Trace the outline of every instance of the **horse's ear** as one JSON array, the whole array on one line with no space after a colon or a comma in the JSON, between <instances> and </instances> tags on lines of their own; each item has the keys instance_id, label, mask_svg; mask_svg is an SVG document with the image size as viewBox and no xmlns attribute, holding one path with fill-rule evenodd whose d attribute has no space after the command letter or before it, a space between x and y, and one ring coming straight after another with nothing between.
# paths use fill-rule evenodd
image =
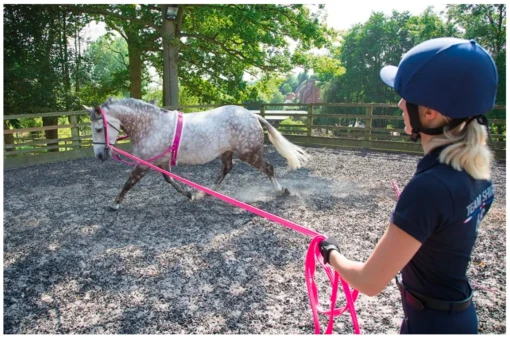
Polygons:
<instances>
[{"instance_id":1,"label":"horse's ear","mask_svg":"<svg viewBox=\"0 0 510 340\"><path fill-rule=\"evenodd\" d=\"M85 110L89 112L90 116L90 120L93 121L99 120L98 119L98 118L95 113L95 109L91 107L85 106L87 105L82 105L85 109Z\"/></svg>"},{"instance_id":2,"label":"horse's ear","mask_svg":"<svg viewBox=\"0 0 510 340\"><path fill-rule=\"evenodd\" d=\"M100 107L101 106L95 106L94 109L94 114L95 112L96 116L101 117L101 111L102 111Z\"/></svg>"},{"instance_id":3,"label":"horse's ear","mask_svg":"<svg viewBox=\"0 0 510 340\"><path fill-rule=\"evenodd\" d=\"M94 108L88 107L84 105L83 106L90 114L90 120L93 121L100 119L101 115L101 110L99 106L95 106Z\"/></svg>"}]
</instances>

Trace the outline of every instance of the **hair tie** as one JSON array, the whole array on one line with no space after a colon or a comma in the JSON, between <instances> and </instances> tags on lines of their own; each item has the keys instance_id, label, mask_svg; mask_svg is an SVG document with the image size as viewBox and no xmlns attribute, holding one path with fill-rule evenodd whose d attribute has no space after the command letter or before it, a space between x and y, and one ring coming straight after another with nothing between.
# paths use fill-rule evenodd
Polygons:
<instances>
[{"instance_id":1,"label":"hair tie","mask_svg":"<svg viewBox=\"0 0 510 340\"><path fill-rule=\"evenodd\" d=\"M486 116L482 115L479 115L475 117L475 118L480 125L486 125L484 126L488 127L488 120Z\"/></svg>"},{"instance_id":2,"label":"hair tie","mask_svg":"<svg viewBox=\"0 0 510 340\"><path fill-rule=\"evenodd\" d=\"M488 139L489 139L489 142L492 142L490 135L489 122L486 116L482 115L476 115L478 116L474 116L470 117L464 121L466 122L465 127L469 124L474 120L476 120L480 125L484 125L486 127Z\"/></svg>"},{"instance_id":3,"label":"hair tie","mask_svg":"<svg viewBox=\"0 0 510 340\"><path fill-rule=\"evenodd\" d=\"M490 131L488 118L486 116L482 115L477 115L479 116L471 117L471 119L476 119L476 120L480 125L484 125L486 127L488 139L489 139L489 142L492 142L490 135Z\"/></svg>"}]
</instances>

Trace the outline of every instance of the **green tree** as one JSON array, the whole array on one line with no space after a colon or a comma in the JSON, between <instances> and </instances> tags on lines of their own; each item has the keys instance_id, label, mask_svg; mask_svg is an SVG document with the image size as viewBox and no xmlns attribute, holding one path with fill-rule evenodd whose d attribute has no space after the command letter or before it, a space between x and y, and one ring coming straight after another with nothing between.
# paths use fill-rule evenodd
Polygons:
<instances>
[{"instance_id":1,"label":"green tree","mask_svg":"<svg viewBox=\"0 0 510 340\"><path fill-rule=\"evenodd\" d=\"M69 37L75 35L77 30L85 24L85 20L72 15L60 6L40 5L4 5L4 114L30 113L35 112L48 112L76 108L76 94L72 92L72 76L79 77L77 70L77 55L69 47ZM42 121L44 126L56 125L59 121L53 117L44 117ZM56 130L45 130L46 139L54 139L58 138ZM13 142L11 134L4 141L9 144ZM13 121L13 125L20 125L21 121ZM4 129L9 128L4 121Z\"/></svg>"},{"instance_id":2,"label":"green tree","mask_svg":"<svg viewBox=\"0 0 510 340\"><path fill-rule=\"evenodd\" d=\"M273 94L273 96L270 102L271 103L277 104L278 103L283 103L285 99L284 95L281 92L277 91ZM270 109L277 110L282 110L284 109L283 106L274 106Z\"/></svg>"},{"instance_id":3,"label":"green tree","mask_svg":"<svg viewBox=\"0 0 510 340\"><path fill-rule=\"evenodd\" d=\"M98 5L66 6L72 12L93 14L104 17L110 25L109 17L120 21L124 30L129 28L140 36L130 41L144 41L144 46L138 47L147 53L147 57L163 76L164 86L169 86L176 92L174 87L178 75L180 86L184 86L207 102L220 101L237 102L251 98L254 92L243 79L244 72L272 75L287 72L300 63L298 56L313 47L321 48L328 45L331 32L319 19L322 14L322 4L317 12L313 13L305 5L232 5L178 5L177 17L170 19L166 17L167 4L161 7L149 5ZM296 53L292 54L288 48L288 38L297 41ZM172 70L169 75L172 79L168 80L167 71ZM178 63L175 55L178 50ZM144 31L144 40L140 37ZM169 97L176 98L175 93Z\"/></svg>"},{"instance_id":4,"label":"green tree","mask_svg":"<svg viewBox=\"0 0 510 340\"><path fill-rule=\"evenodd\" d=\"M292 88L290 84L286 83L285 83L281 86L280 90L283 95L286 95L292 92Z\"/></svg>"},{"instance_id":5,"label":"green tree","mask_svg":"<svg viewBox=\"0 0 510 340\"><path fill-rule=\"evenodd\" d=\"M295 92L295 91L299 85L297 78L294 74L288 74L286 77L286 78L282 84L280 86L280 92L284 93L285 95L283 88L284 87L287 85L291 86L290 87L290 91L286 93Z\"/></svg>"},{"instance_id":6,"label":"green tree","mask_svg":"<svg viewBox=\"0 0 510 340\"><path fill-rule=\"evenodd\" d=\"M101 103L111 96L122 97L130 91L129 64L127 42L122 38L118 37L112 40L110 36L103 36L93 43L90 46L84 53L84 59L86 62L86 79L82 88L80 96L83 103L90 105L93 103Z\"/></svg>"},{"instance_id":7,"label":"green tree","mask_svg":"<svg viewBox=\"0 0 510 340\"><path fill-rule=\"evenodd\" d=\"M382 102L396 103L399 98L392 89L382 84L379 75L381 68L387 65L397 65L404 53L423 40L444 34L445 32L454 33L453 25L444 23L429 7L421 16L411 16L409 12L398 12L394 10L390 17L378 12L373 13L367 22L355 25L344 34L342 45L338 48L331 49L331 57L339 60L341 66L345 68L345 73L339 76L329 75L329 80L322 87L322 96L325 102L351 102L355 103ZM363 110L358 108L349 108L342 112L354 114L364 114ZM374 127L386 126L388 122L381 120L374 120ZM393 108L383 109L378 113L389 114L398 113ZM334 108L324 108L320 113L332 113L338 111ZM334 119L327 119L328 124L336 123Z\"/></svg>"},{"instance_id":8,"label":"green tree","mask_svg":"<svg viewBox=\"0 0 510 340\"><path fill-rule=\"evenodd\" d=\"M308 72L306 69L304 72L300 72L297 77L297 84L298 84L295 90L301 85L308 80L309 76L308 77Z\"/></svg>"},{"instance_id":9,"label":"green tree","mask_svg":"<svg viewBox=\"0 0 510 340\"><path fill-rule=\"evenodd\" d=\"M496 103L506 105L506 4L470 4L468 5L448 5L448 18L464 32L463 37L467 39L474 39L490 53L495 61L496 66L498 73L498 85L496 99ZM488 118L501 119L506 119L506 110L494 110L488 114ZM496 133L501 135L506 133L505 125L499 124L495 124ZM504 141L504 139L499 139L499 141Z\"/></svg>"},{"instance_id":10,"label":"green tree","mask_svg":"<svg viewBox=\"0 0 510 340\"><path fill-rule=\"evenodd\" d=\"M506 4L469 4L467 5L447 5L448 19L463 32L462 37L466 39L474 39L490 53L493 57L497 67L499 79L497 96L496 99L498 104L506 104Z\"/></svg>"},{"instance_id":11,"label":"green tree","mask_svg":"<svg viewBox=\"0 0 510 340\"><path fill-rule=\"evenodd\" d=\"M444 22L439 15L438 15L433 11L433 7L429 7L419 16L414 16L410 18L407 24L408 27L418 43L435 38L444 37L460 37L460 33L451 20Z\"/></svg>"}]
</instances>

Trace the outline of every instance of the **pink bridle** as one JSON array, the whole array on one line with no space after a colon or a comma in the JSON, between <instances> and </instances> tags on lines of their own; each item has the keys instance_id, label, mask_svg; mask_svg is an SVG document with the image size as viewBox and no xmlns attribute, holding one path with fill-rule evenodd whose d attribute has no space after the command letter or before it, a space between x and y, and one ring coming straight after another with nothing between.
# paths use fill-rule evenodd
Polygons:
<instances>
[{"instance_id":1,"label":"pink bridle","mask_svg":"<svg viewBox=\"0 0 510 340\"><path fill-rule=\"evenodd\" d=\"M181 139L182 135L183 123L183 112L178 111L174 133L174 137L172 145L160 154L151 158L146 160L147 162L151 162L160 158L171 151L170 167L176 166L178 153ZM107 122L105 116L104 112L101 107L100 110L105 128L105 139L109 142L106 145L107 149L110 146L108 136ZM124 163L131 166L134 166L138 164L138 162L133 163L125 160L119 157L117 153L113 153L113 158L116 160ZM117 141L129 138L126 134L125 136L119 137L115 140Z\"/></svg>"},{"instance_id":2,"label":"pink bridle","mask_svg":"<svg viewBox=\"0 0 510 340\"><path fill-rule=\"evenodd\" d=\"M318 247L320 241L326 239L325 236L290 221L227 196L197 184L160 168L150 163L152 159L145 161L138 158L110 144L108 137L108 126L105 113L101 108L101 113L104 125L106 142L105 147L110 149L114 152L134 160L138 164L142 164L170 177L201 191L243 209L294 230L300 233L313 238L308 248L304 264L305 270L305 278L311 307L313 316L316 334L320 334L320 324L318 312L329 316L329 321L325 334L332 334L333 329L334 317L338 316L348 310L350 313L355 334L360 334L360 330L354 305L359 293L356 289L351 290L347 282L343 280L336 271L332 270L330 266L326 266L324 263ZM315 281L316 260L320 264L325 271L332 286L332 291L330 299L331 303L329 311L323 310L320 305L318 298L318 290ZM342 308L335 308L337 298L338 284L340 278L346 299L346 306ZM164 153L155 157L160 158ZM118 160L122 160L117 156Z\"/></svg>"}]
</instances>

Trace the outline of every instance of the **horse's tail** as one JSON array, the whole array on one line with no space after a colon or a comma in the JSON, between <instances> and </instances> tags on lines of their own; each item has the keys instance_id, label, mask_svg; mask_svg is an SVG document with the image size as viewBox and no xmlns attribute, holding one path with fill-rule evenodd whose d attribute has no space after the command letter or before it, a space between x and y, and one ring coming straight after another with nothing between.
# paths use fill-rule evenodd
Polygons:
<instances>
[{"instance_id":1,"label":"horse's tail","mask_svg":"<svg viewBox=\"0 0 510 340\"><path fill-rule=\"evenodd\" d=\"M268 136L270 141L275 147L280 154L287 159L289 168L293 169L298 169L303 165L301 164L308 160L310 156L300 147L293 144L289 141L275 128L266 120L258 114L251 113L257 117L260 122L265 125L268 131Z\"/></svg>"}]
</instances>

